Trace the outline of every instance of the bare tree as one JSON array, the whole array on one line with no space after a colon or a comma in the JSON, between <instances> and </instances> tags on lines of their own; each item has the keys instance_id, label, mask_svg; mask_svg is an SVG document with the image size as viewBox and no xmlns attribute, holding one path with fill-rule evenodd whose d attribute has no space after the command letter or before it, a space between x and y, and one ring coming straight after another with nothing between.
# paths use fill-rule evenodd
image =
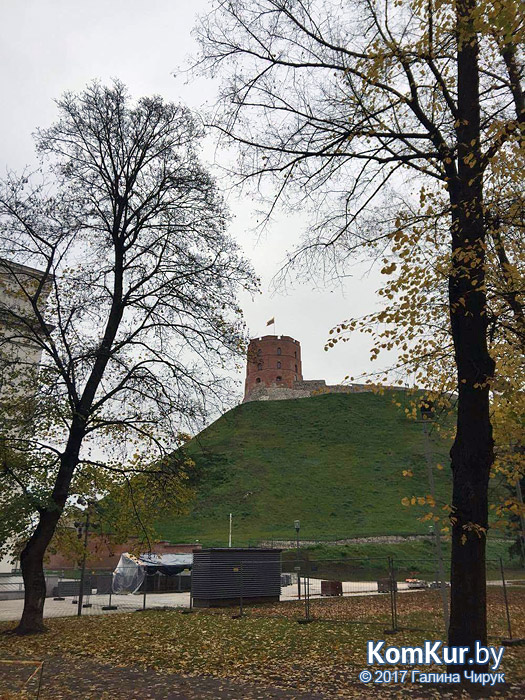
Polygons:
<instances>
[{"instance_id":1,"label":"bare tree","mask_svg":"<svg viewBox=\"0 0 525 700\"><path fill-rule=\"evenodd\" d=\"M132 103L124 85L116 81L108 88L93 82L80 95L67 94L57 103L61 118L50 128L36 132L36 144L44 159L44 169L30 176L10 176L2 185L0 197L0 252L3 273L9 277L12 295L0 301L6 331L0 339L4 383L2 393L5 426L2 432L3 469L0 473L0 495L5 512L3 538L19 534L23 523L31 533L20 554L25 588L24 612L17 633L41 631L45 590L42 560L68 502L78 493L104 494L115 478L120 486L144 482L144 474L153 474L148 486L160 486L159 493L179 498L185 475L176 464L162 461L161 456L174 447L186 422L201 419L208 403L224 398L224 367L242 347L244 329L235 292L254 285L251 271L226 233L227 211L212 179L198 161L197 146L203 130L187 109L152 96ZM12 350L31 347L42 357L38 373L31 354ZM20 428L21 415L28 423Z\"/></svg>"},{"instance_id":2,"label":"bare tree","mask_svg":"<svg viewBox=\"0 0 525 700\"><path fill-rule=\"evenodd\" d=\"M437 191L447 198L449 257L448 300L457 378L458 403L457 432L450 456L453 479L451 606L449 644L473 647L476 641L486 641L485 537L488 527L487 483L494 456L488 397L495 367L487 348L487 308L485 286L485 254L488 230L484 202L487 177L496 161L503 159L516 183L523 174L523 131L525 122L519 46L525 32L518 2L497 3L460 0L456 2L406 2L359 0L344 5L334 0L228 0L202 19L197 31L203 49L194 69L223 75L219 105L211 120L225 142L238 144L240 157L234 172L240 183L269 176L278 187L269 207L273 208L279 199L294 206L310 205L312 224L303 245L291 261L311 260L328 250L334 261L354 255L364 246L386 246L399 227L394 217L379 227L369 225L366 214L379 207L387 188L410 190L422 179L427 195ZM420 201L421 212L432 205L432 197Z\"/></svg>"}]
</instances>

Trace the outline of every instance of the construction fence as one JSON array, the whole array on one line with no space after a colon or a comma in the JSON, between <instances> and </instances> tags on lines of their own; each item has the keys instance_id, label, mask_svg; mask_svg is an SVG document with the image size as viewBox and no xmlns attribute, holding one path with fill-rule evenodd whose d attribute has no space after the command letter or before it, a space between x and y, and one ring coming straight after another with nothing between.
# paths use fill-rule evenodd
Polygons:
<instances>
[{"instance_id":1,"label":"construction fence","mask_svg":"<svg viewBox=\"0 0 525 700\"><path fill-rule=\"evenodd\" d=\"M330 621L377 625L385 634L404 630L424 631L438 638L446 638L450 606L450 583L446 580L441 581L436 571L433 576L427 572L434 564L433 560L405 560L392 557L385 559L347 559L286 562L284 576L291 576L296 589L291 607L287 614L303 620ZM488 560L487 566L488 637L495 640L525 638L524 614L525 602L525 571L506 572L502 560ZM282 614L285 606L279 606L273 614Z\"/></svg>"},{"instance_id":2,"label":"construction fence","mask_svg":"<svg viewBox=\"0 0 525 700\"><path fill-rule=\"evenodd\" d=\"M204 606L228 611L236 615L280 616L301 622L319 621L377 625L384 633L408 629L425 631L433 635L446 636L450 589L448 581L441 581L437 573L432 574L433 560L406 560L389 557L370 559L347 558L310 560L303 558L282 560L277 556L271 565L275 568L268 574L268 560L251 557L249 561L233 556L225 563L206 563L205 575L208 587ZM156 609L193 609L203 605L202 593L197 593L197 575L189 569L172 576L159 574L147 575L134 592L115 592L113 570L86 569L83 576L81 570L46 571L46 588L45 617L107 614ZM524 637L525 572L505 572L503 561L488 561L487 589L489 638L495 639ZM16 575L0 577L0 621L19 620L22 611L24 592L22 578Z\"/></svg>"}]
</instances>

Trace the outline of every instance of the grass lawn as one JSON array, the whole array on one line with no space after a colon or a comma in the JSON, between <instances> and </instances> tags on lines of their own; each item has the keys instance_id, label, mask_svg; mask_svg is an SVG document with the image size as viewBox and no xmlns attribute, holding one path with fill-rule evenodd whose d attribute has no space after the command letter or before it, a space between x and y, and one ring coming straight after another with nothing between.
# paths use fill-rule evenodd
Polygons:
<instances>
[{"instance_id":1,"label":"grass lawn","mask_svg":"<svg viewBox=\"0 0 525 700\"><path fill-rule=\"evenodd\" d=\"M283 697L265 693L264 688L288 689L322 698L457 697L446 688L439 689L422 686L365 686L358 681L358 674L366 665L366 641L384 639L383 631L389 620L385 596L321 600L312 605L317 622L307 625L297 625L297 618L303 615L300 603L284 603L248 609L244 619L232 619L232 612L203 610L187 615L175 610L87 617L79 619L49 619L47 634L29 638L0 636L0 658L23 658L66 659L73 685L76 664L95 661L124 669L137 668L137 684L146 669L157 671L156 680L169 673L181 674L191 679L213 678L258 685L261 694L253 697ZM399 595L400 622L406 629L387 639L395 645L418 645L429 639L441 639L439 631L439 597L431 592ZM497 697L524 698L525 647L508 647L504 653L501 671L506 673L507 687ZM489 590L491 643L498 644L505 626L500 590ZM511 603L515 635L525 635L525 589L515 588ZM238 698L252 697L240 684ZM442 667L424 667L428 671L443 671ZM52 697L52 687L47 688L45 698ZM144 696L172 698L169 694ZM74 694L55 697L80 697Z\"/></svg>"},{"instance_id":2,"label":"grass lawn","mask_svg":"<svg viewBox=\"0 0 525 700\"><path fill-rule=\"evenodd\" d=\"M429 493L423 426L406 417L403 408L409 399L404 392L387 392L384 396L371 393L325 395L297 400L251 402L237 406L204 430L185 447L197 465L191 477L197 493L188 515L163 519L158 524L159 536L172 542L199 541L206 546L226 546L228 541L229 513L233 513L233 541L235 546L244 546L262 539L295 539L294 520L301 520L301 538L309 540L418 533L428 534L428 523L418 520L429 508L419 505L407 507L400 503L404 497L421 497ZM431 430L430 449L439 506L451 502L451 479L448 454L451 442ZM414 474L409 478L403 476L404 471ZM491 484L491 494L496 489L498 484Z\"/></svg>"},{"instance_id":3,"label":"grass lawn","mask_svg":"<svg viewBox=\"0 0 525 700\"><path fill-rule=\"evenodd\" d=\"M401 503L402 497L429 493L422 425L407 419L402 409L394 405L394 400L406 403L408 398L398 391L383 396L371 393L323 395L306 399L247 403L234 408L200 433L186 448L196 463L195 473L197 496L189 515L164 521L158 525L161 536L173 542L198 540L207 545L226 545L228 538L229 512L233 513L233 541L239 545L264 538L279 537L295 538L294 519L301 519L301 534L306 540L335 535L339 537L383 534L428 533L428 525L419 522L417 516L426 511L420 507L405 508ZM434 463L446 465L450 443L432 434L431 449ZM435 470L436 488L441 501L447 500L450 489L449 469ZM413 478L403 478L402 470L412 470Z\"/></svg>"}]
</instances>

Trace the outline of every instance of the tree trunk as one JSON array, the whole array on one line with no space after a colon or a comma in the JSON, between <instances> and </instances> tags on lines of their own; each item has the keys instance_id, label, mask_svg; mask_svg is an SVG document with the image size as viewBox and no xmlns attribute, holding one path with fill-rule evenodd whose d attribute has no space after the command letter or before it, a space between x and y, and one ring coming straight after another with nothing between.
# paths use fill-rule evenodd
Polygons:
<instances>
[{"instance_id":1,"label":"tree trunk","mask_svg":"<svg viewBox=\"0 0 525 700\"><path fill-rule=\"evenodd\" d=\"M46 590L43 562L45 552L53 535L62 511L46 511L41 512L39 523L37 527L21 553L21 566L24 584L24 607L22 617L18 625L15 629L15 633L20 635L37 633L45 631L45 627L43 623L43 614Z\"/></svg>"},{"instance_id":2,"label":"tree trunk","mask_svg":"<svg viewBox=\"0 0 525 700\"><path fill-rule=\"evenodd\" d=\"M85 422L77 418L73 423L66 449L61 459L61 463L50 499L52 506L41 511L38 524L22 551L20 559L25 592L24 597L24 608L20 622L14 631L18 635L44 632L43 614L45 599L45 581L43 563L46 550L53 536L63 511L67 499L72 478L78 462L80 448L84 434Z\"/></svg>"},{"instance_id":3,"label":"tree trunk","mask_svg":"<svg viewBox=\"0 0 525 700\"><path fill-rule=\"evenodd\" d=\"M487 343L487 311L485 289L485 244L486 236L483 207L483 170L481 158L478 58L478 45L471 18L476 0L458 0L458 124L456 130L458 149L458 176L449 186L452 209L452 269L449 281L449 294L452 336L454 343L458 382L457 427L456 438L450 453L453 478L452 514L451 611L448 645L469 647L472 652L477 641L485 645L487 637L485 548L488 525L488 484L490 468L493 462L493 441L489 410L489 391L495 365L489 354ZM463 669L455 666L449 670L457 673L464 670L478 672L487 667L467 663Z\"/></svg>"}]
</instances>

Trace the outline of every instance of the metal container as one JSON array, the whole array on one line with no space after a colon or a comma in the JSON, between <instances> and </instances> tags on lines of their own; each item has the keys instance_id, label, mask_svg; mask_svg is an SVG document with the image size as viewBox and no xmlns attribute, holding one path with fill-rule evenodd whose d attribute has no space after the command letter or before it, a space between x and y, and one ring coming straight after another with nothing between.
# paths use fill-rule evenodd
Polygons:
<instances>
[{"instance_id":1,"label":"metal container","mask_svg":"<svg viewBox=\"0 0 525 700\"><path fill-rule=\"evenodd\" d=\"M281 549L247 548L209 548L194 552L192 575L192 598L194 607L218 607L279 601L281 590Z\"/></svg>"},{"instance_id":2,"label":"metal container","mask_svg":"<svg viewBox=\"0 0 525 700\"><path fill-rule=\"evenodd\" d=\"M321 583L321 596L342 596L343 593L342 588L342 582L338 581L327 581L323 580Z\"/></svg>"}]
</instances>

